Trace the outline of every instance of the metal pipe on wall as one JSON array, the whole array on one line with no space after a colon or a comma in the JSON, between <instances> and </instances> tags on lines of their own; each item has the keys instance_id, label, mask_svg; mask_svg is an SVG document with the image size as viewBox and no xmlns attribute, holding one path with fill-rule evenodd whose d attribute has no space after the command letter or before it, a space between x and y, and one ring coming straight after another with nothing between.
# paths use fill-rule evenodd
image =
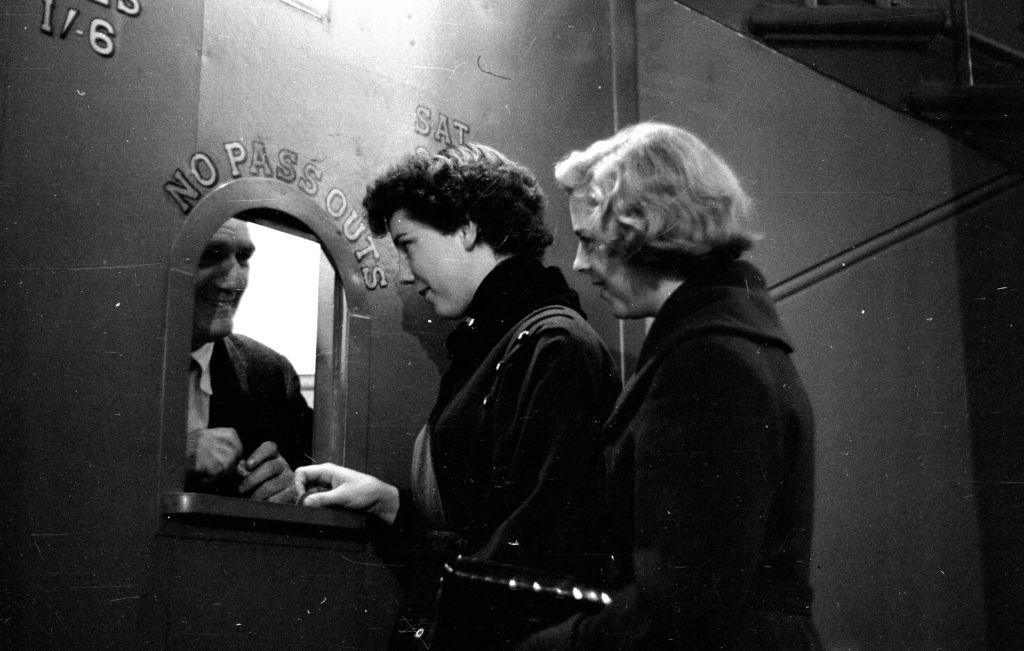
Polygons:
<instances>
[{"instance_id":1,"label":"metal pipe on wall","mask_svg":"<svg viewBox=\"0 0 1024 651\"><path fill-rule=\"evenodd\" d=\"M965 86L972 86L974 82L971 49L971 43L967 0L950 0L950 16L956 51L956 80L958 85Z\"/></svg>"}]
</instances>

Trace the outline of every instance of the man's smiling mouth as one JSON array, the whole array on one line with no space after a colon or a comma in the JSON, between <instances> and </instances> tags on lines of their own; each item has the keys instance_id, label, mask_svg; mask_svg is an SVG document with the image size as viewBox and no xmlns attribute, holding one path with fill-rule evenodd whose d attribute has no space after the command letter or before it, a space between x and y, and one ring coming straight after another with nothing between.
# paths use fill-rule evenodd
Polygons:
<instances>
[{"instance_id":1,"label":"man's smiling mouth","mask_svg":"<svg viewBox=\"0 0 1024 651\"><path fill-rule=\"evenodd\" d=\"M204 302L219 307L236 305L241 297L242 293L241 291L226 291L214 296L201 294L199 298Z\"/></svg>"}]
</instances>

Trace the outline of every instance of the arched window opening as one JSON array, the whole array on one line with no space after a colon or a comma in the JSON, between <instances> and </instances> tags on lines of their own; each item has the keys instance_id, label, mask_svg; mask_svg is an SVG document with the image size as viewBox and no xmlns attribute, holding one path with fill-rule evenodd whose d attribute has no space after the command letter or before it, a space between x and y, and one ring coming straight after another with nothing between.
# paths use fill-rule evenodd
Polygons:
<instances>
[{"instance_id":1,"label":"arched window opening","mask_svg":"<svg viewBox=\"0 0 1024 651\"><path fill-rule=\"evenodd\" d=\"M164 515L210 514L281 521L282 515L245 502L265 500L267 491L238 494L239 478L245 479L251 464L219 468L205 476L222 478L235 489L196 483L195 442L196 423L205 420L206 429L228 427L237 431L226 433L246 449L238 457L244 463L265 438L271 441L277 432L304 432L300 454L296 438L273 440L290 467L327 461L365 468L368 334L369 322L360 271L346 248L341 228L310 198L273 179L239 179L220 186L195 206L172 250L168 279L163 400L161 496ZM212 264L220 264L217 283L207 283ZM298 509L283 519L306 518L309 510ZM309 421L300 427L302 409ZM220 463L221 455L203 457ZM231 399L234 411L222 408ZM206 345L206 357L195 352ZM205 400L205 410L195 408Z\"/></svg>"}]
</instances>

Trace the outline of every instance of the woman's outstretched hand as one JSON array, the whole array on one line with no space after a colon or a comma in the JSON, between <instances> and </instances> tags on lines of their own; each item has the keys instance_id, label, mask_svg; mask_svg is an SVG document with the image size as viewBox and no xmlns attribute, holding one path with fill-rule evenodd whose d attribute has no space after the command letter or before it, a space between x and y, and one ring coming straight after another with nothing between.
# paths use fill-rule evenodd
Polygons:
<instances>
[{"instance_id":1,"label":"woman's outstretched hand","mask_svg":"<svg viewBox=\"0 0 1024 651\"><path fill-rule=\"evenodd\" d=\"M330 463L301 467L295 470L294 477L295 487L300 497L299 504L312 507L335 506L371 514L390 524L394 522L399 506L399 493L397 488L370 475Z\"/></svg>"}]
</instances>

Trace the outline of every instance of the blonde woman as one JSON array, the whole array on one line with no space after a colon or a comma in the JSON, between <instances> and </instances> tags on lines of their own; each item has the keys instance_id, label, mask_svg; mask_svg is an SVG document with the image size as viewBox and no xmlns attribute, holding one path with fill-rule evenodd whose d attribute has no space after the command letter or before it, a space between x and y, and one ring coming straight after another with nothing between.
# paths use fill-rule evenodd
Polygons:
<instances>
[{"instance_id":1,"label":"blonde woman","mask_svg":"<svg viewBox=\"0 0 1024 651\"><path fill-rule=\"evenodd\" d=\"M527 639L524 648L816 648L819 642L812 622L809 574L813 495L813 421L809 403L789 355L793 351L758 270L740 257L756 240L743 224L751 203L730 168L695 136L672 125L646 123L632 126L560 161L554 176L570 194L571 221L579 242L574 268L590 277L615 316L628 319L654 317L632 376L604 428L606 469L605 492L618 575L612 604L596 615L576 617Z\"/></svg>"}]
</instances>

